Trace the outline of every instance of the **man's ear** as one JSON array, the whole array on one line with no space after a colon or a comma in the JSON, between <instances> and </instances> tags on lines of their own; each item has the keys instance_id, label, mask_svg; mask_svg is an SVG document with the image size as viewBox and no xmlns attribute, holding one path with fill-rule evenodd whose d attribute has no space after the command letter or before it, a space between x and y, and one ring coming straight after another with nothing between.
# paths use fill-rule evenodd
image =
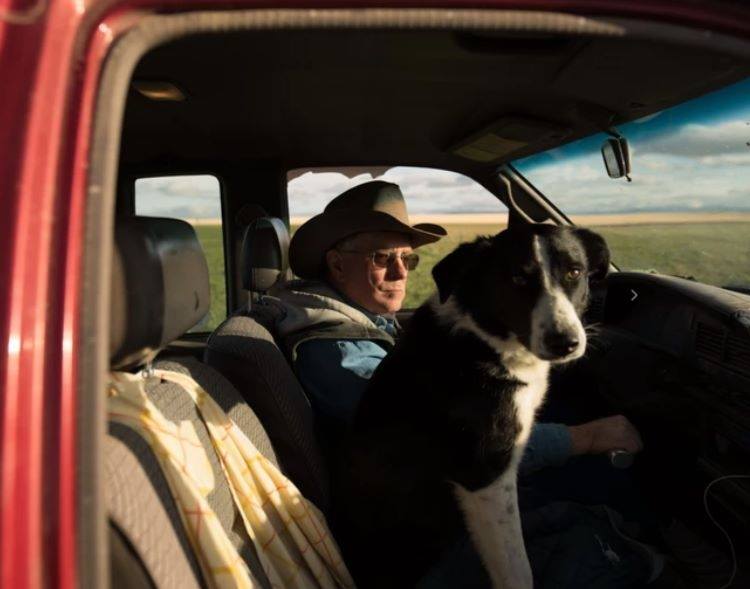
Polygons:
<instances>
[{"instance_id":1,"label":"man's ear","mask_svg":"<svg viewBox=\"0 0 750 589\"><path fill-rule=\"evenodd\" d=\"M604 239L598 234L587 229L580 228L575 230L575 233L583 245L587 255L589 270L589 278L592 280L600 280L606 277L609 269L610 259L610 254L609 249Z\"/></svg>"},{"instance_id":2,"label":"man's ear","mask_svg":"<svg viewBox=\"0 0 750 589\"><path fill-rule=\"evenodd\" d=\"M335 249L329 249L325 255L325 264L328 275L334 279L337 283L341 283L344 279L345 275L342 262L343 260L340 252Z\"/></svg>"},{"instance_id":3,"label":"man's ear","mask_svg":"<svg viewBox=\"0 0 750 589\"><path fill-rule=\"evenodd\" d=\"M439 299L441 304L445 302L451 294L469 265L472 258L476 255L479 250L489 246L490 242L488 238L479 238L473 242L462 244L444 258L433 267L432 274L438 290Z\"/></svg>"}]
</instances>

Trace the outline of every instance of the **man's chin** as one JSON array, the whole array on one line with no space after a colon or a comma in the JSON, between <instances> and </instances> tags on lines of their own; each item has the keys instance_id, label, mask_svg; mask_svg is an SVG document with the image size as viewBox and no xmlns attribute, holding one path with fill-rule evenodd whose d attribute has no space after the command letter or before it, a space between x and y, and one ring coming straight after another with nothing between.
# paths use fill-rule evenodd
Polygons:
<instances>
[{"instance_id":1,"label":"man's chin","mask_svg":"<svg viewBox=\"0 0 750 589\"><path fill-rule=\"evenodd\" d=\"M401 309L404 301L405 295L404 291L381 291L383 296L379 302L384 310L385 313L395 313Z\"/></svg>"}]
</instances>

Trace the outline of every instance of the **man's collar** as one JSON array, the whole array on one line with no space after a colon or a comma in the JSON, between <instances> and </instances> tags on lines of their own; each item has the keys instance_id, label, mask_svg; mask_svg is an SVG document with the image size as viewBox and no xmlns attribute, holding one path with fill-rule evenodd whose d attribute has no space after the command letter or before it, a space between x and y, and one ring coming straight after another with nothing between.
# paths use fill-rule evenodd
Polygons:
<instances>
[{"instance_id":1,"label":"man's collar","mask_svg":"<svg viewBox=\"0 0 750 589\"><path fill-rule=\"evenodd\" d=\"M333 286L328 283L326 283L339 297L341 301L366 315L378 328L386 332L390 335L394 336L397 330L397 324L395 314L383 314L373 313L352 300Z\"/></svg>"},{"instance_id":2,"label":"man's collar","mask_svg":"<svg viewBox=\"0 0 750 589\"><path fill-rule=\"evenodd\" d=\"M379 315L375 315L372 319L376 326L390 335L395 337L397 333L397 325L396 321L395 316Z\"/></svg>"}]
</instances>

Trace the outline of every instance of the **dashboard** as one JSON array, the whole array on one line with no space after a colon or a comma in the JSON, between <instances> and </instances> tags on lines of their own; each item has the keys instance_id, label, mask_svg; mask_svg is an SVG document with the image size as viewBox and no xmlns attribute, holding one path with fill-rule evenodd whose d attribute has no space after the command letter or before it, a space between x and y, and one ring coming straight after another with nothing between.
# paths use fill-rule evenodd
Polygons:
<instances>
[{"instance_id":1,"label":"dashboard","mask_svg":"<svg viewBox=\"0 0 750 589\"><path fill-rule=\"evenodd\" d=\"M651 462L651 476L657 477L669 476L675 484L702 489L706 481L730 474L750 474L750 296L680 278L644 273L617 272L610 275L602 287L594 291L586 320L597 324L587 352L587 363L595 373L599 395L609 409L627 415L642 432ZM745 481L727 481L715 497L737 522L750 527L750 485Z\"/></svg>"}]
</instances>

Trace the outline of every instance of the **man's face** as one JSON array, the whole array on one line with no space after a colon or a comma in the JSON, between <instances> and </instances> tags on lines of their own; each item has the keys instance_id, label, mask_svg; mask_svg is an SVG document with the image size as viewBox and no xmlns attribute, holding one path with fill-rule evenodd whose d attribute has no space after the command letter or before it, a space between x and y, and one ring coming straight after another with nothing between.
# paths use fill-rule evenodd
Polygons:
<instances>
[{"instance_id":1,"label":"man's face","mask_svg":"<svg viewBox=\"0 0 750 589\"><path fill-rule=\"evenodd\" d=\"M403 254L413 252L409 238L401 233L383 232L360 233L326 253L326 260L333 286L354 302L371 312L380 314L393 313L401 309L406 292L408 270L399 256L391 257L392 261L385 267L380 267L374 263L371 254L375 252Z\"/></svg>"}]
</instances>

